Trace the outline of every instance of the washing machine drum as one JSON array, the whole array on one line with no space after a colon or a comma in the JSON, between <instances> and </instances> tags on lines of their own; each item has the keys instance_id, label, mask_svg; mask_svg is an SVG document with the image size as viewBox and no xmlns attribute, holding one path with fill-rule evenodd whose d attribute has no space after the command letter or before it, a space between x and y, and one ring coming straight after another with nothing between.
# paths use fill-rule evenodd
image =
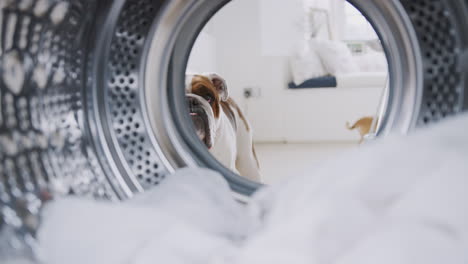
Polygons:
<instances>
[{"instance_id":1,"label":"washing machine drum","mask_svg":"<svg viewBox=\"0 0 468 264\"><path fill-rule=\"evenodd\" d=\"M42 0L18 1L0 0L0 35L0 224L2 228L11 227L26 238L33 234L37 225L36 216L43 201L56 194L73 194L113 200L124 199L156 185L178 168L186 166L204 166L218 170L224 175L235 193L249 196L259 185L236 176L213 159L195 136L190 119L185 110L184 84L185 68L190 49L203 26L228 0ZM468 2L464 0L354 0L350 2L363 12L378 32L389 62L390 82L388 98L379 134L383 136L390 132L405 133L416 127L426 125L463 111L468 105L466 85L468 54Z\"/></svg>"}]
</instances>

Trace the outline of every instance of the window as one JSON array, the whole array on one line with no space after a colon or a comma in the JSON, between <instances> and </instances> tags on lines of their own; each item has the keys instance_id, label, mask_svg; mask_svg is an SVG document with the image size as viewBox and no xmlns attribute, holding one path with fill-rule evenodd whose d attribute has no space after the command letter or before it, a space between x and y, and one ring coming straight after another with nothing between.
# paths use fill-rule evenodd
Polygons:
<instances>
[{"instance_id":1,"label":"window","mask_svg":"<svg viewBox=\"0 0 468 264\"><path fill-rule=\"evenodd\" d=\"M361 41L374 40L378 39L378 37L371 25L365 17L352 5L346 1L345 6L345 10L343 34L343 40L350 41Z\"/></svg>"}]
</instances>

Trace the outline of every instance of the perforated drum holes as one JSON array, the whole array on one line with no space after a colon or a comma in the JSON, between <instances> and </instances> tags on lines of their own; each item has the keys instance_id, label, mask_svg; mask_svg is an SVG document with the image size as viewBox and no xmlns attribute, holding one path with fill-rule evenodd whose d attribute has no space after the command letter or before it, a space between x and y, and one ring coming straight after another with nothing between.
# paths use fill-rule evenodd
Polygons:
<instances>
[{"instance_id":1,"label":"perforated drum holes","mask_svg":"<svg viewBox=\"0 0 468 264\"><path fill-rule=\"evenodd\" d=\"M26 68L25 61L21 60L19 52L13 50L3 55L2 66L3 71L2 78L6 86L12 93L16 94L20 93L23 88L24 83L25 79L25 72Z\"/></svg>"},{"instance_id":2,"label":"perforated drum holes","mask_svg":"<svg viewBox=\"0 0 468 264\"><path fill-rule=\"evenodd\" d=\"M109 107L109 118L112 122L112 128L117 139L117 143L123 153L125 161L132 171L130 177L134 177L143 188L147 188L161 181L166 173L164 166L159 166L160 160L149 139L147 129L143 123L142 110L140 104L140 98L143 91L143 84L140 79L139 68L142 52L151 23L155 16L158 5L155 1L127 1L121 12L110 48L110 63L107 69L109 78L106 84L108 90L106 100Z\"/></svg>"},{"instance_id":3,"label":"perforated drum holes","mask_svg":"<svg viewBox=\"0 0 468 264\"><path fill-rule=\"evenodd\" d=\"M69 4L70 3L64 2L59 2L59 3L55 5L50 14L50 18L52 22L52 23L56 25L61 23L65 17L68 10Z\"/></svg>"},{"instance_id":4,"label":"perforated drum holes","mask_svg":"<svg viewBox=\"0 0 468 264\"><path fill-rule=\"evenodd\" d=\"M40 17L44 15L48 10L50 6L50 0L37 0L35 3L33 11L35 16L38 17Z\"/></svg>"},{"instance_id":5,"label":"perforated drum holes","mask_svg":"<svg viewBox=\"0 0 468 264\"><path fill-rule=\"evenodd\" d=\"M20 34L19 46L22 50L23 49L26 47L27 43L28 32L28 28L30 24L30 19L29 17L25 17L22 22Z\"/></svg>"},{"instance_id":6,"label":"perforated drum holes","mask_svg":"<svg viewBox=\"0 0 468 264\"><path fill-rule=\"evenodd\" d=\"M454 7L448 2L452 1L432 0L411 0L406 1L401 1L405 7L413 23L420 42L420 47L422 51L424 64L424 76L425 81L424 85L423 100L421 107L421 113L419 119L419 123L427 124L441 119L447 116L460 112L462 108L460 103L462 99L464 82L462 73L459 64L459 57L464 46L459 36L460 32L460 21L455 21L456 18L450 8Z\"/></svg>"},{"instance_id":7,"label":"perforated drum holes","mask_svg":"<svg viewBox=\"0 0 468 264\"><path fill-rule=\"evenodd\" d=\"M5 44L5 50L10 49L12 48L15 29L15 28L17 21L17 16L14 12L9 14L4 14L4 20L2 24L6 25L5 32L1 34L5 34L3 40L4 38Z\"/></svg>"},{"instance_id":8,"label":"perforated drum holes","mask_svg":"<svg viewBox=\"0 0 468 264\"><path fill-rule=\"evenodd\" d=\"M34 4L34 0L18 0L19 3L18 8L22 11L26 11L30 9L32 8L30 7Z\"/></svg>"},{"instance_id":9,"label":"perforated drum holes","mask_svg":"<svg viewBox=\"0 0 468 264\"><path fill-rule=\"evenodd\" d=\"M19 0L21 1L0 1L0 26L0 34L2 42L0 46L0 197L0 232L4 224L13 225L19 236L0 240L0 251L14 252L16 248L9 248L13 245L21 246L28 245L26 231L35 228L36 213L41 204L40 197L44 190L51 189L55 193L86 195L111 199L115 199L116 195L105 176L83 132L85 128L78 120L83 120L82 103L84 48L76 38L90 25L83 23L91 21L85 17L93 15L93 1L70 1ZM8 239L16 241L12 245Z\"/></svg>"}]
</instances>

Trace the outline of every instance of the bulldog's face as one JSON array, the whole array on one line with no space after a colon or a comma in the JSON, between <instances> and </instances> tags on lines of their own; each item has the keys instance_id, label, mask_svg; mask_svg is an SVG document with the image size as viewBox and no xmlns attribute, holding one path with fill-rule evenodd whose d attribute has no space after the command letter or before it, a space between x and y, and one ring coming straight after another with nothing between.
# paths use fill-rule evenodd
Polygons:
<instances>
[{"instance_id":1,"label":"bulldog's face","mask_svg":"<svg viewBox=\"0 0 468 264\"><path fill-rule=\"evenodd\" d=\"M216 74L212 73L211 74L195 75L190 75L186 76L186 98L189 108L189 112L195 127L197 134L200 139L208 148L212 147L215 140L219 117L222 110L220 103L227 100L228 96L226 84L223 78Z\"/></svg>"}]
</instances>

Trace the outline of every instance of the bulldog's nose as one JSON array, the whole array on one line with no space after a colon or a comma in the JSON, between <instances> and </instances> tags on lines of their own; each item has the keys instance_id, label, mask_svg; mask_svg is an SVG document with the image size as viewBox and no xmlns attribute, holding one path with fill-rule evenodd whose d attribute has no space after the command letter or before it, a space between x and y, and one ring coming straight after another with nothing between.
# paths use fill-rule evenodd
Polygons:
<instances>
[{"instance_id":1,"label":"bulldog's nose","mask_svg":"<svg viewBox=\"0 0 468 264\"><path fill-rule=\"evenodd\" d=\"M189 107L191 108L197 106L201 105L200 104L199 100L195 99L197 98L191 97L187 97L187 102Z\"/></svg>"}]
</instances>

